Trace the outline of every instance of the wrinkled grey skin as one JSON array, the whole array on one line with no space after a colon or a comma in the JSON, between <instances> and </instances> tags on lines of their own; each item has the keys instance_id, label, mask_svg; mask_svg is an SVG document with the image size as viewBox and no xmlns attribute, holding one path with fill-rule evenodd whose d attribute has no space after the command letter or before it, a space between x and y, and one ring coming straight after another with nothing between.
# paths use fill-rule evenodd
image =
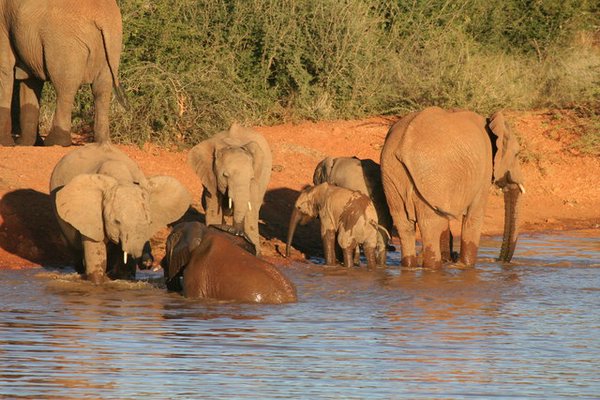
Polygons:
<instances>
[{"instance_id":1,"label":"wrinkled grey skin","mask_svg":"<svg viewBox=\"0 0 600 400\"><path fill-rule=\"evenodd\" d=\"M260 245L258 225L260 208L271 176L272 158L270 147L262 135L250 129L234 123L228 131L221 132L199 143L190 150L188 157L188 162L203 183L202 201L205 209L207 225L215 225L226 224L226 216L233 214L233 226L238 234L245 232L255 245L260 255Z\"/></svg>"},{"instance_id":2,"label":"wrinkled grey skin","mask_svg":"<svg viewBox=\"0 0 600 400\"><path fill-rule=\"evenodd\" d=\"M361 192L370 198L376 210L379 224L384 227L390 234L392 231L393 223L382 186L380 166L374 161L370 159L360 159L356 157L326 157L316 166L313 176L313 184L316 185L326 182L330 184ZM386 243L385 235L381 235L380 240Z\"/></svg>"},{"instance_id":3,"label":"wrinkled grey skin","mask_svg":"<svg viewBox=\"0 0 600 400\"><path fill-rule=\"evenodd\" d=\"M523 189L523 179L518 158L519 146L517 139L508 127L502 114L498 112L487 119L473 112L462 110L447 111L437 107L432 107L405 116L390 128L382 151L381 164L383 186L394 223L400 237L402 252L402 265L412 267L417 265L415 242L415 225L418 224L423 243L423 267L436 268L443 264L440 245L450 219L462 219L460 263L472 266L476 260L488 194L492 183L502 188L505 194L505 228L500 260L508 262L512 257L517 241L518 203Z\"/></svg>"},{"instance_id":4,"label":"wrinkled grey skin","mask_svg":"<svg viewBox=\"0 0 600 400\"><path fill-rule=\"evenodd\" d=\"M223 226L208 226L195 221L176 224L166 241L165 256L161 262L165 276L165 281L169 290L182 291L185 297L253 303L279 304L297 301L296 289L292 282L273 265L253 254L254 245L241 236L230 233L230 228Z\"/></svg>"},{"instance_id":5,"label":"wrinkled grey skin","mask_svg":"<svg viewBox=\"0 0 600 400\"><path fill-rule=\"evenodd\" d=\"M149 240L157 230L180 218L190 206L191 196L187 189L175 179L167 176L158 176L146 178L135 162L114 146L106 144L90 144L73 151L63 157L54 168L50 180L50 191L55 213L62 232L71 248L82 259L86 278L96 283L102 283L107 277L131 279L135 277L136 264L142 268L149 266L139 264L152 262L149 255ZM125 262L125 253L131 256Z\"/></svg>"},{"instance_id":6,"label":"wrinkled grey skin","mask_svg":"<svg viewBox=\"0 0 600 400\"><path fill-rule=\"evenodd\" d=\"M286 248L286 257L290 255L290 246L298 223L303 225L315 218L319 217L321 225L321 233L326 265L336 265L335 244L335 239L344 252L344 264L347 268L355 263L354 253L357 246L362 246L367 260L367 266L371 268L385 265L386 245L389 235L385 228L378 224L376 211L369 197L359 192L325 183L303 189L294 205L289 225ZM385 241L379 240L383 234Z\"/></svg>"},{"instance_id":7,"label":"wrinkled grey skin","mask_svg":"<svg viewBox=\"0 0 600 400\"><path fill-rule=\"evenodd\" d=\"M20 136L17 140L18 145L32 145L41 141L38 132L39 106L44 81L51 81L56 91L57 99L52 127L44 143L48 145L58 145L67 146L71 144L71 113L76 93L82 83L91 83L94 100L94 138L96 142L109 141L109 105L112 89L116 90L119 100L124 104L124 98L119 86L118 72L122 43L122 26L120 10L115 0L0 0L0 145L10 146L15 144L11 135L11 104L14 84L18 85L19 94Z\"/></svg>"}]
</instances>

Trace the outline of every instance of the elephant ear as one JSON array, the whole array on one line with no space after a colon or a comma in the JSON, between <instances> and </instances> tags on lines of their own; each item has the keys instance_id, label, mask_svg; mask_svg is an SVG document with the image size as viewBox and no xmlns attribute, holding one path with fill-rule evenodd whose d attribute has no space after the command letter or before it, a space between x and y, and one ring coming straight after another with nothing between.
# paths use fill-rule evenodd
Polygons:
<instances>
[{"instance_id":1,"label":"elephant ear","mask_svg":"<svg viewBox=\"0 0 600 400\"><path fill-rule=\"evenodd\" d=\"M331 157L327 157L320 162L315 169L313 176L313 185L317 185L321 183L328 182L328 180L331 175L334 163L334 159Z\"/></svg>"},{"instance_id":2,"label":"elephant ear","mask_svg":"<svg viewBox=\"0 0 600 400\"><path fill-rule=\"evenodd\" d=\"M103 200L104 192L118 184L117 180L109 176L97 174L81 174L72 179L70 182L57 191L55 201L56 209L60 218L68 223L85 236L97 242L104 240L105 236L102 204Z\"/></svg>"},{"instance_id":3,"label":"elephant ear","mask_svg":"<svg viewBox=\"0 0 600 400\"><path fill-rule=\"evenodd\" d=\"M258 180L260 178L263 167L265 154L258 143L254 141L250 141L241 147L250 154L251 154L253 162L254 177Z\"/></svg>"},{"instance_id":4,"label":"elephant ear","mask_svg":"<svg viewBox=\"0 0 600 400\"><path fill-rule=\"evenodd\" d=\"M165 252L165 256L161 264L167 273L168 279L172 279L179 275L188 263L194 250L199 246L208 228L199 222L194 221L177 224L167 238Z\"/></svg>"},{"instance_id":5,"label":"elephant ear","mask_svg":"<svg viewBox=\"0 0 600 400\"><path fill-rule=\"evenodd\" d=\"M504 187L508 183L522 184L523 180L518 159L518 155L520 148L517 139L508 126L506 120L501 112L497 112L489 118L488 128L491 132L490 137L492 141L494 154L493 157L493 182L500 187Z\"/></svg>"},{"instance_id":6,"label":"elephant ear","mask_svg":"<svg viewBox=\"0 0 600 400\"><path fill-rule=\"evenodd\" d=\"M170 223L175 221L183 216L188 209L191 203L192 197L189 191L176 179L168 176L155 176L148 179L148 184L147 188L149 195L150 210L152 222L150 228L150 234L153 235L156 231Z\"/></svg>"},{"instance_id":7,"label":"elephant ear","mask_svg":"<svg viewBox=\"0 0 600 400\"><path fill-rule=\"evenodd\" d=\"M217 184L215 175L213 169L216 151L216 144L217 142L215 138L211 138L203 141L192 148L188 154L188 163L193 169L202 182L203 186L213 195L217 192Z\"/></svg>"}]
</instances>

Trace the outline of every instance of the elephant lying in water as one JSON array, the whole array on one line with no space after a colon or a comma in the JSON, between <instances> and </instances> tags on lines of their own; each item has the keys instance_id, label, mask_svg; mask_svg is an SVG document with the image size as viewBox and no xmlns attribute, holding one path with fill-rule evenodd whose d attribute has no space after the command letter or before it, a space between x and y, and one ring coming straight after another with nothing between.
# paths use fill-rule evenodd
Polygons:
<instances>
[{"instance_id":1,"label":"elephant lying in water","mask_svg":"<svg viewBox=\"0 0 600 400\"><path fill-rule=\"evenodd\" d=\"M183 222L174 227L166 242L166 254L161 263L164 270L166 285L171 290L182 290L185 297L234 301L240 302L277 304L297 301L296 289L292 282L287 278L273 265L255 256L255 247L248 239L234 233L233 229L226 231L221 228L213 226L208 227L198 222Z\"/></svg>"},{"instance_id":2,"label":"elephant lying in water","mask_svg":"<svg viewBox=\"0 0 600 400\"><path fill-rule=\"evenodd\" d=\"M73 251L82 259L87 279L97 283L104 281L106 277L130 279L135 277L136 265L143 268L151 266L152 260L149 254L149 240L155 232L180 218L189 208L191 196L187 189L176 179L166 176L146 178L135 162L114 146L107 144L90 144L68 153L55 166L50 179L50 191L55 214L63 234Z\"/></svg>"},{"instance_id":3,"label":"elephant lying in water","mask_svg":"<svg viewBox=\"0 0 600 400\"><path fill-rule=\"evenodd\" d=\"M290 247L297 225L304 224L313 219L319 217L321 224L321 233L326 265L336 265L335 244L336 239L344 254L344 265L348 267L354 264L354 252L357 246L363 246L369 269L378 265L385 265L387 241L389 240L389 234L385 228L378 224L377 214L369 197L359 192L325 183L303 189L295 203L294 209L290 218L286 249L286 257L290 255ZM379 240L382 236L386 240Z\"/></svg>"},{"instance_id":4,"label":"elephant lying in water","mask_svg":"<svg viewBox=\"0 0 600 400\"><path fill-rule=\"evenodd\" d=\"M509 262L512 257L517 241L517 219L520 194L524 192L522 175L518 158L519 146L516 138L508 127L502 114L498 112L487 119L473 112L463 110L447 111L437 107L432 107L405 116L390 128L382 150L381 165L384 190L393 219L401 240L402 266L416 266L415 224L419 225L423 243L423 266L437 268L443 263L440 243L446 235L449 219L462 219L460 262L466 265L473 265L476 260L489 189L493 183L503 189L505 197L505 228L500 260Z\"/></svg>"}]
</instances>

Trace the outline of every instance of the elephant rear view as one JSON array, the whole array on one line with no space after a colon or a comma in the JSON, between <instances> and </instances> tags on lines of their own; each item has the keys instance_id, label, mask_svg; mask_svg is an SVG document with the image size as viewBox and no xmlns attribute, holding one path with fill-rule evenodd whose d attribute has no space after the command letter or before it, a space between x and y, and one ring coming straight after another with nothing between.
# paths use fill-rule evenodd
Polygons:
<instances>
[{"instance_id":1,"label":"elephant rear view","mask_svg":"<svg viewBox=\"0 0 600 400\"><path fill-rule=\"evenodd\" d=\"M441 264L440 241L450 219L462 219L460 261L466 265L473 265L476 261L485 209L490 187L493 183L504 189L506 206L504 236L500 259L509 262L516 246L518 201L523 190L523 181L518 158L519 146L516 138L508 127L501 113L497 113L488 119L469 111L446 111L436 107L432 107L405 116L390 128L382 151L381 162L383 185L392 216L400 237L402 252L402 266L416 266L415 224L419 225L423 243L423 266L438 268Z\"/></svg>"},{"instance_id":2,"label":"elephant rear view","mask_svg":"<svg viewBox=\"0 0 600 400\"><path fill-rule=\"evenodd\" d=\"M207 225L218 225L226 223L225 216L229 213L233 213L233 225L238 233L245 232L255 245L260 255L260 245L258 225L259 213L267 187L271 177L272 159L270 147L262 135L250 129L234 123L228 131L221 132L199 143L190 150L188 157L188 162L203 183L202 202L205 209Z\"/></svg>"},{"instance_id":3,"label":"elephant rear view","mask_svg":"<svg viewBox=\"0 0 600 400\"><path fill-rule=\"evenodd\" d=\"M186 188L175 179L167 176L158 176L146 178L135 162L117 148L109 144L90 144L73 151L63 157L54 168L50 180L50 190L53 206L60 228L71 248L82 259L86 277L96 283L100 283L108 277L133 279L136 267L149 267L141 263L153 261L141 257L149 255L149 241L156 231L181 217L190 206L191 196Z\"/></svg>"},{"instance_id":4,"label":"elephant rear view","mask_svg":"<svg viewBox=\"0 0 600 400\"><path fill-rule=\"evenodd\" d=\"M51 81L56 91L56 107L51 129L44 144L67 146L71 144L71 113L76 93L82 83L91 83L94 100L94 141L99 142L109 141L109 104L113 87L120 102L125 105L125 99L119 84L118 73L122 44L122 22L120 10L115 0L0 0L0 145L12 145L10 109L14 84L19 84L20 136L16 143L24 145L33 145L37 139L40 100L44 81Z\"/></svg>"}]
</instances>

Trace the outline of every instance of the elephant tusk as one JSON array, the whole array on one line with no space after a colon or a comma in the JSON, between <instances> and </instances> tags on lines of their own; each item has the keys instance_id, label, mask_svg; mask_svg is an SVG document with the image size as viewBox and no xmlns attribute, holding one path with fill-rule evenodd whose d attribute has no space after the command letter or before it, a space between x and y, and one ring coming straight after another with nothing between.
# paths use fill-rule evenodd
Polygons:
<instances>
[{"instance_id":1,"label":"elephant tusk","mask_svg":"<svg viewBox=\"0 0 600 400\"><path fill-rule=\"evenodd\" d=\"M128 253L126 252L124 252L123 257L123 261L125 265L127 262L128 257Z\"/></svg>"},{"instance_id":2,"label":"elephant tusk","mask_svg":"<svg viewBox=\"0 0 600 400\"><path fill-rule=\"evenodd\" d=\"M233 204L232 199L233 198L229 197L228 202L228 208L231 209Z\"/></svg>"},{"instance_id":3,"label":"elephant tusk","mask_svg":"<svg viewBox=\"0 0 600 400\"><path fill-rule=\"evenodd\" d=\"M251 203L249 200L248 204L248 208L251 212L252 208Z\"/></svg>"},{"instance_id":4,"label":"elephant tusk","mask_svg":"<svg viewBox=\"0 0 600 400\"><path fill-rule=\"evenodd\" d=\"M522 194L525 194L525 189L523 185L524 184L519 183L518 186Z\"/></svg>"}]
</instances>

